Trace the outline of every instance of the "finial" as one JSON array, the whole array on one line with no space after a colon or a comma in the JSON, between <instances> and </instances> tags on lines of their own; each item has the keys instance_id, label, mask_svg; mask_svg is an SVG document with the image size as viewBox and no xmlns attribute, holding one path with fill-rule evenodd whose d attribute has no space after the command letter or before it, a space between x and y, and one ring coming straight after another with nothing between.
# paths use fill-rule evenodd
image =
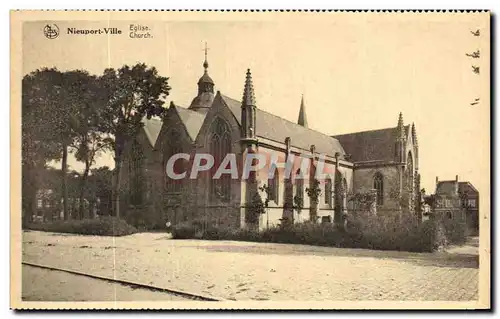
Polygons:
<instances>
[{"instance_id":1,"label":"finial","mask_svg":"<svg viewBox=\"0 0 500 319\"><path fill-rule=\"evenodd\" d=\"M412 137L414 145L418 145L417 137L416 132L415 124L413 122L412 125L412 129L411 127Z\"/></svg>"},{"instance_id":2,"label":"finial","mask_svg":"<svg viewBox=\"0 0 500 319\"><path fill-rule=\"evenodd\" d=\"M298 124L305 127L308 127L307 117L306 115L304 99L304 95L302 94L300 109L299 111Z\"/></svg>"},{"instance_id":3,"label":"finial","mask_svg":"<svg viewBox=\"0 0 500 319\"><path fill-rule=\"evenodd\" d=\"M207 42L205 42L205 49L204 47L205 59L203 65L203 66L205 70L206 73L207 70L209 65L207 60L207 56L208 52Z\"/></svg>"},{"instance_id":4,"label":"finial","mask_svg":"<svg viewBox=\"0 0 500 319\"><path fill-rule=\"evenodd\" d=\"M399 114L397 129L398 131L398 139L404 140L405 138L405 131L403 119L403 115L401 111Z\"/></svg>"},{"instance_id":5,"label":"finial","mask_svg":"<svg viewBox=\"0 0 500 319\"><path fill-rule=\"evenodd\" d=\"M243 105L248 106L256 106L256 104L253 85L251 73L250 69L247 69L245 84L244 88L243 101L242 100Z\"/></svg>"}]
</instances>

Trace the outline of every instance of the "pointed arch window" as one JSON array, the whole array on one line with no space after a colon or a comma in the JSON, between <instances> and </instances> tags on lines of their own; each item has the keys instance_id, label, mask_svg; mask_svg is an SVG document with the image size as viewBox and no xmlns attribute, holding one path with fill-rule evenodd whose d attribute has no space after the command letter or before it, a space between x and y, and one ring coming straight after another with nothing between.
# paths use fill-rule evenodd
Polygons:
<instances>
[{"instance_id":1,"label":"pointed arch window","mask_svg":"<svg viewBox=\"0 0 500 319\"><path fill-rule=\"evenodd\" d=\"M222 174L219 179L213 179L212 176L213 176L227 154L231 152L231 132L229 126L225 121L218 117L217 117L211 125L209 137L209 144L210 152L214 158L214 165L210 179L210 193L212 197L226 202L230 201L231 193L231 174Z\"/></svg>"},{"instance_id":2,"label":"pointed arch window","mask_svg":"<svg viewBox=\"0 0 500 319\"><path fill-rule=\"evenodd\" d=\"M129 197L131 205L138 205L142 204L144 187L144 157L143 150L140 144L134 139L131 146L128 170L129 168Z\"/></svg>"},{"instance_id":3,"label":"pointed arch window","mask_svg":"<svg viewBox=\"0 0 500 319\"><path fill-rule=\"evenodd\" d=\"M296 173L296 180L295 178L296 185L296 189L295 196L299 198L304 198L304 182L301 171L299 168Z\"/></svg>"},{"instance_id":4,"label":"pointed arch window","mask_svg":"<svg viewBox=\"0 0 500 319\"><path fill-rule=\"evenodd\" d=\"M384 203L384 186L383 175L379 172L377 172L374 177L373 187L376 191L377 199L376 197L377 203L377 205L383 205Z\"/></svg>"},{"instance_id":5,"label":"pointed arch window","mask_svg":"<svg viewBox=\"0 0 500 319\"><path fill-rule=\"evenodd\" d=\"M412 152L408 153L407 164L407 188L410 193L414 192L413 191L414 185L414 175L413 158L411 153Z\"/></svg>"},{"instance_id":6,"label":"pointed arch window","mask_svg":"<svg viewBox=\"0 0 500 319\"><path fill-rule=\"evenodd\" d=\"M167 163L170 158L176 154L183 152L182 139L180 133L174 130L167 134L167 140L166 151L164 157L164 163L165 169ZM166 173L166 186L167 192L176 193L182 191L183 187L183 180L177 180L170 178ZM184 172L186 164L183 159L177 159L174 164L173 171L177 174ZM166 168L164 171L166 172Z\"/></svg>"},{"instance_id":7,"label":"pointed arch window","mask_svg":"<svg viewBox=\"0 0 500 319\"><path fill-rule=\"evenodd\" d=\"M268 181L269 193L269 200L273 201L277 204L279 204L279 172L277 168L274 165L271 171L273 175L269 177Z\"/></svg>"},{"instance_id":8,"label":"pointed arch window","mask_svg":"<svg viewBox=\"0 0 500 319\"><path fill-rule=\"evenodd\" d=\"M327 177L325 181L325 204L329 205L330 208L332 205L332 196L333 198L332 189L332 181L330 177Z\"/></svg>"}]
</instances>

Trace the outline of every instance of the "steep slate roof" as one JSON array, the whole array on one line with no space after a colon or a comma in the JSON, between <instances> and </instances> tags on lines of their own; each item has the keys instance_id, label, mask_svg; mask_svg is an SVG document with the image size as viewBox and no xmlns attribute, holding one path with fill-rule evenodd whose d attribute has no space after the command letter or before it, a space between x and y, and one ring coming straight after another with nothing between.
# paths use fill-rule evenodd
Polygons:
<instances>
[{"instance_id":1,"label":"steep slate roof","mask_svg":"<svg viewBox=\"0 0 500 319\"><path fill-rule=\"evenodd\" d=\"M477 189L469 182L459 182L459 192L464 193L474 194L478 194L479 193Z\"/></svg>"},{"instance_id":2,"label":"steep slate roof","mask_svg":"<svg viewBox=\"0 0 500 319\"><path fill-rule=\"evenodd\" d=\"M452 181L439 181L436 188L436 194L441 194L445 195L446 194L451 195L455 194L455 182L454 180Z\"/></svg>"},{"instance_id":3,"label":"steep slate roof","mask_svg":"<svg viewBox=\"0 0 500 319\"><path fill-rule=\"evenodd\" d=\"M187 131L189 135L194 142L204 121L206 113L201 113L191 110L177 106L175 106L176 110L178 113L181 120L185 126Z\"/></svg>"},{"instance_id":4,"label":"steep slate roof","mask_svg":"<svg viewBox=\"0 0 500 319\"><path fill-rule=\"evenodd\" d=\"M397 133L397 127L390 128L352 133L332 136L340 142L347 154L351 156L350 160L354 162L381 161L393 161L395 153L395 144ZM407 136L410 129L410 125L405 125L405 135Z\"/></svg>"},{"instance_id":5,"label":"steep slate roof","mask_svg":"<svg viewBox=\"0 0 500 319\"><path fill-rule=\"evenodd\" d=\"M154 147L156 141L160 132L162 125L162 121L154 118L148 119L145 116L142 121L144 124L143 128L144 128L145 133L152 147Z\"/></svg>"},{"instance_id":6,"label":"steep slate roof","mask_svg":"<svg viewBox=\"0 0 500 319\"><path fill-rule=\"evenodd\" d=\"M325 134L312 130L274 115L257 108L256 111L256 136L266 138L277 142L284 143L286 137L290 137L292 146L306 150L309 150L311 145L315 145L317 152L333 156L338 152L343 156L345 152L338 140ZM225 96L221 95L222 98L232 112L240 126L241 124L241 102Z\"/></svg>"}]
</instances>

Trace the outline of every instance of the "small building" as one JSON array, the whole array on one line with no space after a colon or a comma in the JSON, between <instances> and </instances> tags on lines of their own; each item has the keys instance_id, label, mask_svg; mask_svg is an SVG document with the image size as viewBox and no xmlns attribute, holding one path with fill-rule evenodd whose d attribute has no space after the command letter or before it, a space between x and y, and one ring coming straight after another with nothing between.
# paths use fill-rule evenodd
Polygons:
<instances>
[{"instance_id":1,"label":"small building","mask_svg":"<svg viewBox=\"0 0 500 319\"><path fill-rule=\"evenodd\" d=\"M439 181L438 177L436 177L436 186L434 210L436 216L452 219L460 219L466 222L469 230L477 233L479 229L479 193L475 187L470 182L466 181L458 182L458 174L454 180Z\"/></svg>"},{"instance_id":2,"label":"small building","mask_svg":"<svg viewBox=\"0 0 500 319\"><path fill-rule=\"evenodd\" d=\"M459 193L461 197L462 207L464 208L466 215L466 219L469 230L471 230L473 234L478 234L479 230L479 192L469 181L459 182Z\"/></svg>"}]
</instances>

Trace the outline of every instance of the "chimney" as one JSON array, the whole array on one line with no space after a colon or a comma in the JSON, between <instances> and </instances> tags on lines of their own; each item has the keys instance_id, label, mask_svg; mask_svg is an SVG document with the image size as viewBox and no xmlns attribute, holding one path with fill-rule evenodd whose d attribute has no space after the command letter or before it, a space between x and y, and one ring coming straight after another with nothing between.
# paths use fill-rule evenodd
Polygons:
<instances>
[{"instance_id":1,"label":"chimney","mask_svg":"<svg viewBox=\"0 0 500 319\"><path fill-rule=\"evenodd\" d=\"M458 183L458 175L456 175L455 184L455 191L457 195L459 190Z\"/></svg>"},{"instance_id":2,"label":"chimney","mask_svg":"<svg viewBox=\"0 0 500 319\"><path fill-rule=\"evenodd\" d=\"M436 186L438 184L439 180L438 181L438 176L436 176Z\"/></svg>"}]
</instances>

